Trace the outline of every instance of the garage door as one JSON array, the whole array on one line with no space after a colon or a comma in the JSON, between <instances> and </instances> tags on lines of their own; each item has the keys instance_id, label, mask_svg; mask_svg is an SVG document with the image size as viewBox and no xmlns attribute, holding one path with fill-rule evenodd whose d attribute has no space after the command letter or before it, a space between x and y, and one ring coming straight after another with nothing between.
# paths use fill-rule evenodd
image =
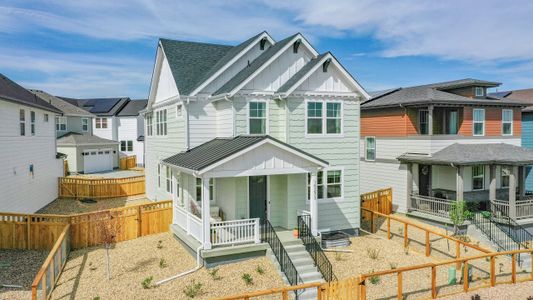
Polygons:
<instances>
[{"instance_id":1,"label":"garage door","mask_svg":"<svg viewBox=\"0 0 533 300\"><path fill-rule=\"evenodd\" d=\"M94 149L92 150L85 150L83 155L84 159L84 173L92 173L113 170L113 151L110 149Z\"/></svg>"}]
</instances>

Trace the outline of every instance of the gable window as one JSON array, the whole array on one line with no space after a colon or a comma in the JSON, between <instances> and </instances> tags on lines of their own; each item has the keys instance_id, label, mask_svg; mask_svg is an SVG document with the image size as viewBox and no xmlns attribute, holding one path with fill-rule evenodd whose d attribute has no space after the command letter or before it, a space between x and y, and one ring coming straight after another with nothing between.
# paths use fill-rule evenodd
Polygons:
<instances>
[{"instance_id":1,"label":"gable window","mask_svg":"<svg viewBox=\"0 0 533 300\"><path fill-rule=\"evenodd\" d=\"M82 131L84 132L88 132L89 128L89 119L87 118L83 118L81 119Z\"/></svg>"},{"instance_id":2,"label":"gable window","mask_svg":"<svg viewBox=\"0 0 533 300\"><path fill-rule=\"evenodd\" d=\"M376 144L375 137L366 137L365 140L365 160L370 161L375 161L376 155Z\"/></svg>"},{"instance_id":3,"label":"gable window","mask_svg":"<svg viewBox=\"0 0 533 300\"><path fill-rule=\"evenodd\" d=\"M485 110L483 109L473 109L473 135L476 136L483 136L485 133Z\"/></svg>"},{"instance_id":4,"label":"gable window","mask_svg":"<svg viewBox=\"0 0 533 300\"><path fill-rule=\"evenodd\" d=\"M48 122L49 119L49 115L48 114L44 114L44 122Z\"/></svg>"},{"instance_id":5,"label":"gable window","mask_svg":"<svg viewBox=\"0 0 533 300\"><path fill-rule=\"evenodd\" d=\"M504 188L508 188L509 186L509 177L511 172L511 168L507 166L502 166L501 169L501 187Z\"/></svg>"},{"instance_id":6,"label":"gable window","mask_svg":"<svg viewBox=\"0 0 533 300\"><path fill-rule=\"evenodd\" d=\"M178 104L176 107L176 116L177 118L181 118L183 114L183 108L182 104Z\"/></svg>"},{"instance_id":7,"label":"gable window","mask_svg":"<svg viewBox=\"0 0 533 300\"><path fill-rule=\"evenodd\" d=\"M166 190L168 193L172 193L172 172L170 167L166 166Z\"/></svg>"},{"instance_id":8,"label":"gable window","mask_svg":"<svg viewBox=\"0 0 533 300\"><path fill-rule=\"evenodd\" d=\"M503 109L502 112L502 134L505 135L512 135L513 133L513 110L509 109Z\"/></svg>"},{"instance_id":9,"label":"gable window","mask_svg":"<svg viewBox=\"0 0 533 300\"><path fill-rule=\"evenodd\" d=\"M167 135L167 110L165 109L156 112L156 135L162 136L163 135Z\"/></svg>"},{"instance_id":10,"label":"gable window","mask_svg":"<svg viewBox=\"0 0 533 300\"><path fill-rule=\"evenodd\" d=\"M330 102L326 103L326 133L329 134L340 134L342 126L341 125L342 121L341 112L341 102Z\"/></svg>"},{"instance_id":11,"label":"gable window","mask_svg":"<svg viewBox=\"0 0 533 300\"><path fill-rule=\"evenodd\" d=\"M322 134L323 124L322 120L323 102L309 101L307 104L307 134Z\"/></svg>"},{"instance_id":12,"label":"gable window","mask_svg":"<svg viewBox=\"0 0 533 300\"><path fill-rule=\"evenodd\" d=\"M36 116L34 111L30 111L30 127L31 135L35 135L35 120Z\"/></svg>"},{"instance_id":13,"label":"gable window","mask_svg":"<svg viewBox=\"0 0 533 300\"><path fill-rule=\"evenodd\" d=\"M67 118L65 117L56 117L56 131L66 131L67 129Z\"/></svg>"},{"instance_id":14,"label":"gable window","mask_svg":"<svg viewBox=\"0 0 533 300\"><path fill-rule=\"evenodd\" d=\"M249 134L266 134L267 118L267 110L266 106L267 106L266 102L262 101L251 101L249 104Z\"/></svg>"},{"instance_id":15,"label":"gable window","mask_svg":"<svg viewBox=\"0 0 533 300\"><path fill-rule=\"evenodd\" d=\"M483 97L484 95L484 88L482 87L475 87L475 96L478 97Z\"/></svg>"},{"instance_id":16,"label":"gable window","mask_svg":"<svg viewBox=\"0 0 533 300\"><path fill-rule=\"evenodd\" d=\"M133 141L131 140L127 141L121 141L121 151L133 151Z\"/></svg>"},{"instance_id":17,"label":"gable window","mask_svg":"<svg viewBox=\"0 0 533 300\"><path fill-rule=\"evenodd\" d=\"M324 197L324 181L323 176L324 172L323 171L319 171L318 173L317 171L317 187L316 192L317 190L317 199L323 199ZM311 174L308 173L307 180L307 199L310 200L310 186Z\"/></svg>"},{"instance_id":18,"label":"gable window","mask_svg":"<svg viewBox=\"0 0 533 300\"><path fill-rule=\"evenodd\" d=\"M476 166L472 166L472 190L483 190L484 188L484 165L474 165Z\"/></svg>"},{"instance_id":19,"label":"gable window","mask_svg":"<svg viewBox=\"0 0 533 300\"><path fill-rule=\"evenodd\" d=\"M200 178L196 178L196 201L201 201L202 199L202 179ZM213 198L215 190L214 183L214 179L212 178L210 178L209 183L209 200L211 201L215 198Z\"/></svg>"},{"instance_id":20,"label":"gable window","mask_svg":"<svg viewBox=\"0 0 533 300\"><path fill-rule=\"evenodd\" d=\"M419 127L420 135L428 135L429 133L429 111L427 110L419 110Z\"/></svg>"},{"instance_id":21,"label":"gable window","mask_svg":"<svg viewBox=\"0 0 533 300\"><path fill-rule=\"evenodd\" d=\"M148 136L152 136L153 134L153 116L152 114L148 114L146 117L146 131Z\"/></svg>"},{"instance_id":22,"label":"gable window","mask_svg":"<svg viewBox=\"0 0 533 300\"><path fill-rule=\"evenodd\" d=\"M19 115L20 131L20 135L23 136L25 135L25 110L21 109Z\"/></svg>"},{"instance_id":23,"label":"gable window","mask_svg":"<svg viewBox=\"0 0 533 300\"><path fill-rule=\"evenodd\" d=\"M95 121L95 128L102 129L106 129L108 126L107 122L107 118L102 117L100 118L96 118Z\"/></svg>"}]
</instances>

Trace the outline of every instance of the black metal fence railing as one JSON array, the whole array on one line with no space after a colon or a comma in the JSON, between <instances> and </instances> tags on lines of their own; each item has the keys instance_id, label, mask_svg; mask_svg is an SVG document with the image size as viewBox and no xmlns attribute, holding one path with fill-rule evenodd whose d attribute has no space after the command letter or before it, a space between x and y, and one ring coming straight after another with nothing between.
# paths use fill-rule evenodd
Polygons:
<instances>
[{"instance_id":1,"label":"black metal fence railing","mask_svg":"<svg viewBox=\"0 0 533 300\"><path fill-rule=\"evenodd\" d=\"M329 260L323 251L320 245L316 240L312 233L309 225L311 221L311 215L302 215L298 217L298 230L299 236L303 243L306 249L310 254L314 261L315 265L319 271L322 275L325 281L329 282L338 280L337 279L333 272L332 266Z\"/></svg>"},{"instance_id":2,"label":"black metal fence railing","mask_svg":"<svg viewBox=\"0 0 533 300\"><path fill-rule=\"evenodd\" d=\"M285 275L288 281L291 285L295 285L302 284L303 282L298 272L288 254L282 244L273 227L269 221L265 219L261 219L261 241L269 244L273 252L279 263L281 270Z\"/></svg>"}]
</instances>

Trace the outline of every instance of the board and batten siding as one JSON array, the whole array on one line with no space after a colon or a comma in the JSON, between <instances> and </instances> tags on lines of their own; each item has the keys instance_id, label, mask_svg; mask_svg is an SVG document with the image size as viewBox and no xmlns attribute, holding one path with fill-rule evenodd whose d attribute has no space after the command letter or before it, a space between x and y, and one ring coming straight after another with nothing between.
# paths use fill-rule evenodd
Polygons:
<instances>
[{"instance_id":1,"label":"board and batten siding","mask_svg":"<svg viewBox=\"0 0 533 300\"><path fill-rule=\"evenodd\" d=\"M24 213L33 213L57 198L58 194L57 182L63 171L63 159L56 159L56 147L55 114L47 111L0 100L0 150L0 200L0 211ZM20 109L24 109L26 118L26 136L20 136L19 117ZM35 123L36 133L32 137L30 129L30 111L34 111L36 115ZM30 172L30 164L34 169L33 176ZM44 114L48 114L48 123L44 119Z\"/></svg>"}]
</instances>

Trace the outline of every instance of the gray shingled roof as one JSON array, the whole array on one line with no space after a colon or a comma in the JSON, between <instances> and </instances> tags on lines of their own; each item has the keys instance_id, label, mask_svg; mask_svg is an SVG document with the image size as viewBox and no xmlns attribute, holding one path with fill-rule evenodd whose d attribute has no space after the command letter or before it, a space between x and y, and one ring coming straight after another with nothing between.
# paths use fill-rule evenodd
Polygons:
<instances>
[{"instance_id":1,"label":"gray shingled roof","mask_svg":"<svg viewBox=\"0 0 533 300\"><path fill-rule=\"evenodd\" d=\"M477 105L495 105L518 106L523 106L523 103L515 101L507 100L503 101L492 97L480 98L470 98L448 92L442 89L448 89L472 85L482 85L497 84L497 83L479 80L469 79L464 79L455 81L417 86L396 89L388 93L383 93L367 101L362 104L362 109L369 109L373 108L397 106L403 105L438 104Z\"/></svg>"},{"instance_id":2,"label":"gray shingled roof","mask_svg":"<svg viewBox=\"0 0 533 300\"><path fill-rule=\"evenodd\" d=\"M62 136L57 139L57 146L74 146L84 144L118 144L118 142L116 141L105 139L97 136L91 135L83 135L78 133L70 132Z\"/></svg>"},{"instance_id":3,"label":"gray shingled roof","mask_svg":"<svg viewBox=\"0 0 533 300\"><path fill-rule=\"evenodd\" d=\"M292 39L299 34L295 34L274 44L270 48L265 51L253 61L250 65L246 67L238 73L216 91L213 95L217 95L229 93L232 91L240 84L248 78L256 71L262 66L281 49L287 45Z\"/></svg>"},{"instance_id":4,"label":"gray shingled roof","mask_svg":"<svg viewBox=\"0 0 533 300\"><path fill-rule=\"evenodd\" d=\"M65 100L49 94L43 91L39 90L29 90L62 112L66 116L72 116L91 117L95 117L95 115Z\"/></svg>"},{"instance_id":5,"label":"gray shingled roof","mask_svg":"<svg viewBox=\"0 0 533 300\"><path fill-rule=\"evenodd\" d=\"M499 92L490 94L491 96L499 98L503 98L509 101L515 101L524 103L527 107L522 110L524 112L532 112L533 110L533 89L519 89L521 90L516 90Z\"/></svg>"},{"instance_id":6,"label":"gray shingled roof","mask_svg":"<svg viewBox=\"0 0 533 300\"><path fill-rule=\"evenodd\" d=\"M177 87L181 95L188 95L202 82L200 81L208 75L211 69L229 53L234 47L232 46L203 43L179 41L164 39L160 39L160 42L171 69Z\"/></svg>"},{"instance_id":7,"label":"gray shingled roof","mask_svg":"<svg viewBox=\"0 0 533 300\"><path fill-rule=\"evenodd\" d=\"M278 89L277 93L283 93L287 92L290 88L306 75L309 71L319 63L325 56L329 54L329 52L326 52L312 59L306 64L303 67Z\"/></svg>"},{"instance_id":8,"label":"gray shingled roof","mask_svg":"<svg viewBox=\"0 0 533 300\"><path fill-rule=\"evenodd\" d=\"M423 86L431 87L443 90L448 89L452 89L471 86L497 87L501 85L501 83L497 82L483 80L468 78L464 78L466 79L462 79L450 81L434 83L425 85Z\"/></svg>"},{"instance_id":9,"label":"gray shingled roof","mask_svg":"<svg viewBox=\"0 0 533 300\"><path fill-rule=\"evenodd\" d=\"M47 102L16 83L0 73L0 100L3 100L15 103L29 106L53 112L58 113L62 112Z\"/></svg>"},{"instance_id":10,"label":"gray shingled roof","mask_svg":"<svg viewBox=\"0 0 533 300\"><path fill-rule=\"evenodd\" d=\"M266 139L269 139L282 144L307 156L327 164L327 162L304 151L282 142L267 135L256 136L243 135L232 138L216 138L203 144L184 152L179 153L163 160L164 163L195 171L199 171L223 159L241 151L253 145Z\"/></svg>"},{"instance_id":11,"label":"gray shingled roof","mask_svg":"<svg viewBox=\"0 0 533 300\"><path fill-rule=\"evenodd\" d=\"M131 100L127 102L124 106L117 114L118 117L133 116L138 116L140 111L146 108L148 100L144 99L140 99L142 100Z\"/></svg>"},{"instance_id":12,"label":"gray shingled roof","mask_svg":"<svg viewBox=\"0 0 533 300\"><path fill-rule=\"evenodd\" d=\"M504 143L484 144L461 144L455 143L429 156L407 153L402 155L397 159L403 162L411 162L428 164L463 165L488 164L498 164L521 165L533 164L533 149L528 149Z\"/></svg>"}]
</instances>

